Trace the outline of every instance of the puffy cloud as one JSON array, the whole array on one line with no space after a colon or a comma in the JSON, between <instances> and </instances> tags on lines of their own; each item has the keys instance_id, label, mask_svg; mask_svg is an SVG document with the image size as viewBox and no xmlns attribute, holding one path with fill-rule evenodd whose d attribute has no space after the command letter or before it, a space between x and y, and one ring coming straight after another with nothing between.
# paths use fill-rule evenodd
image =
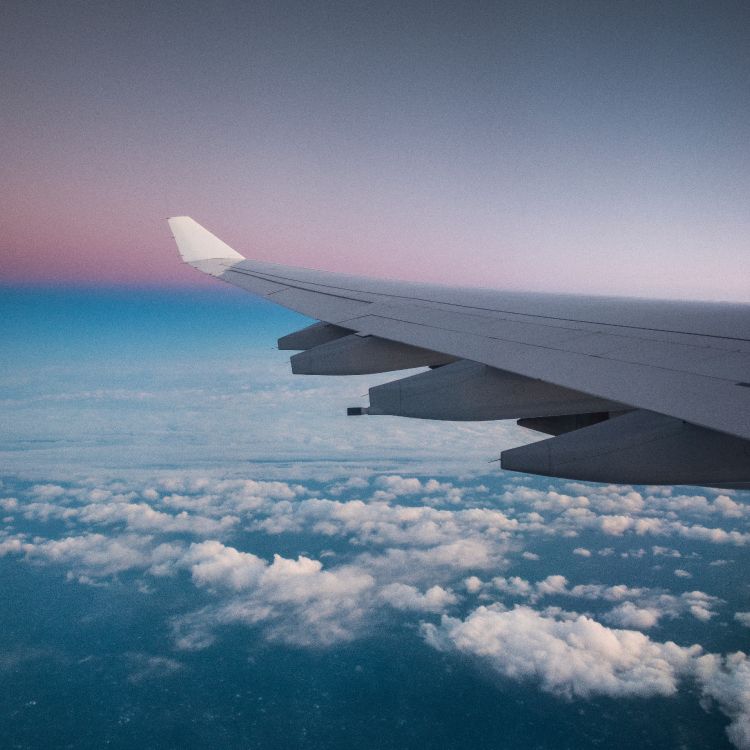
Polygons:
<instances>
[{"instance_id":1,"label":"puffy cloud","mask_svg":"<svg viewBox=\"0 0 750 750\"><path fill-rule=\"evenodd\" d=\"M266 567L265 561L256 556L225 545L218 541L213 540L191 545L181 560L182 565L189 566L193 580L199 585L224 587L234 590L242 590L256 584Z\"/></svg>"},{"instance_id":2,"label":"puffy cloud","mask_svg":"<svg viewBox=\"0 0 750 750\"><path fill-rule=\"evenodd\" d=\"M626 531L633 527L634 523L632 517L621 515L609 515L600 517L600 527L603 532L610 535L620 536Z\"/></svg>"},{"instance_id":3,"label":"puffy cloud","mask_svg":"<svg viewBox=\"0 0 750 750\"><path fill-rule=\"evenodd\" d=\"M156 531L164 533L186 533L204 536L209 535L222 535L239 522L238 517L228 515L216 520L182 511L174 515L157 510L146 503L109 503L85 505L75 513L68 511L66 518L76 517L85 524L99 525L124 523L129 529L136 531Z\"/></svg>"},{"instance_id":4,"label":"puffy cloud","mask_svg":"<svg viewBox=\"0 0 750 750\"><path fill-rule=\"evenodd\" d=\"M594 601L623 602L606 615L606 619L613 624L646 629L655 626L662 617L675 618L687 613L700 620L707 621L716 615L715 608L722 603L720 599L700 591L690 591L677 596L658 589L631 587L621 584L610 585L598 584L578 584L571 587L564 576L557 574L533 583L516 576L511 578L497 577L492 581L495 588L510 597L522 598L534 603L547 596L560 596Z\"/></svg>"},{"instance_id":5,"label":"puffy cloud","mask_svg":"<svg viewBox=\"0 0 750 750\"><path fill-rule=\"evenodd\" d=\"M517 576L514 576L509 578L499 577L494 578L492 582L495 587L502 592L514 596L528 597L534 593L535 589L532 583Z\"/></svg>"},{"instance_id":6,"label":"puffy cloud","mask_svg":"<svg viewBox=\"0 0 750 750\"><path fill-rule=\"evenodd\" d=\"M433 478L423 481L415 477L404 477L400 475L382 475L376 479L375 484L379 489L375 494L376 499L392 500L398 497L412 495L438 496L439 500L446 503L458 503L462 501L467 493L487 493L487 488L482 485L471 487L457 487L451 483L441 482Z\"/></svg>"},{"instance_id":7,"label":"puffy cloud","mask_svg":"<svg viewBox=\"0 0 750 750\"><path fill-rule=\"evenodd\" d=\"M739 750L750 749L750 659L742 652L726 655L704 654L700 646L682 647L670 641L658 642L635 630L610 628L589 617L552 608L540 612L523 605L510 610L494 605L475 609L463 620L443 615L439 625L427 623L422 625L422 633L429 644L440 650L454 650L481 660L508 679L537 681L543 690L568 698L604 695L615 698L630 697L669 696L676 692L680 680L693 679L699 689L706 711L713 701L731 719L726 735ZM650 614L622 604L612 612L624 625L628 619L640 619L642 628L651 618Z\"/></svg>"},{"instance_id":8,"label":"puffy cloud","mask_svg":"<svg viewBox=\"0 0 750 750\"><path fill-rule=\"evenodd\" d=\"M78 536L68 537L57 540L48 540L23 544L19 551L24 551L29 559L46 561L69 566L75 573L94 578L104 577L131 569L146 569L151 563L150 540L134 535L127 535L119 537L110 537L100 534L86 534Z\"/></svg>"},{"instance_id":9,"label":"puffy cloud","mask_svg":"<svg viewBox=\"0 0 750 750\"><path fill-rule=\"evenodd\" d=\"M383 587L380 591L380 597L394 608L402 610L439 613L445 611L447 607L456 603L457 599L454 593L437 585L432 586L422 594L416 587L396 582Z\"/></svg>"},{"instance_id":10,"label":"puffy cloud","mask_svg":"<svg viewBox=\"0 0 750 750\"><path fill-rule=\"evenodd\" d=\"M312 498L296 503L277 503L267 517L256 522L255 528L270 534L309 531L328 536L348 536L354 544L365 546L388 546L437 547L472 539L501 546L519 527L519 522L499 510L488 508L472 508L457 510L438 509L428 506L412 506L392 505L388 502L352 500L346 502L335 500Z\"/></svg>"},{"instance_id":11,"label":"puffy cloud","mask_svg":"<svg viewBox=\"0 0 750 750\"><path fill-rule=\"evenodd\" d=\"M389 476L382 476L378 477L375 483L379 487L385 490L394 497L420 493L428 491L423 486L421 481L415 477L405 478L399 475L391 475Z\"/></svg>"},{"instance_id":12,"label":"puffy cloud","mask_svg":"<svg viewBox=\"0 0 750 750\"><path fill-rule=\"evenodd\" d=\"M747 522L750 517L750 505L738 502L725 493L720 493L712 500L704 495L676 495L669 489L650 487L644 495L628 487L615 486L592 487L578 483L568 483L563 485L571 494L525 486L510 487L499 498L508 505L524 505L543 516L545 533L573 535L580 529L601 531L613 537L627 534L663 536L674 536L717 544L745 545L750 543L750 535L747 531L706 525L702 522L692 523L690 518L702 519L713 517L723 521Z\"/></svg>"},{"instance_id":13,"label":"puffy cloud","mask_svg":"<svg viewBox=\"0 0 750 750\"><path fill-rule=\"evenodd\" d=\"M526 606L518 606L511 610L494 607L479 607L464 620L443 616L440 625L426 624L422 628L428 643L439 649L453 649L482 659L504 676L513 679L538 680L543 690L570 698L603 695L614 697L670 695L676 691L679 676L701 649L697 646L686 648L670 642L654 642L639 631L609 628L584 615L570 619L544 615Z\"/></svg>"},{"instance_id":14,"label":"puffy cloud","mask_svg":"<svg viewBox=\"0 0 750 750\"><path fill-rule=\"evenodd\" d=\"M652 546L652 554L655 556L664 556L668 557L681 558L682 554L678 550L656 545Z\"/></svg>"},{"instance_id":15,"label":"puffy cloud","mask_svg":"<svg viewBox=\"0 0 750 750\"><path fill-rule=\"evenodd\" d=\"M519 603L512 611L497 604L477 610L462 621L447 617L438 625L424 625L431 642L487 658L503 675L540 678L546 690L569 696L670 694L681 674L697 674L693 650L649 639L642 631L665 625L668 619L687 615L709 622L722 602L699 590L674 595L667 590L607 583L571 583L564 574L551 575L534 582L516 576L502 577L510 559L538 560L540 555L522 548L533 534L536 549L544 549L550 538L586 535L587 545L573 547L573 555L637 558L647 553L619 540L649 536L711 544L746 545L750 540L747 507L730 494L687 495L663 488L595 487L573 483L538 490L531 482L507 482L491 496L484 485L460 487L444 480L387 474L372 478L372 468L362 467L343 479L328 467L315 484L294 483L306 473L298 467L286 476L278 467L266 480L224 479L211 476L182 475L135 484L122 481L63 486L38 484L0 503L20 529L27 520L36 534L41 523L56 520L66 529L63 538L47 539L21 533L0 537L0 554L18 554L31 561L59 564L81 582L98 583L127 569L158 577L180 574L203 590L211 605L175 618L175 644L180 648L203 648L223 625L240 624L255 628L267 639L317 647L357 638L395 609L428 619L460 603L456 592L475 594L485 603L502 598ZM342 540L325 564L306 555L265 558L227 542L242 529L258 534L299 533ZM742 663L718 657L702 662L702 693L732 718L733 742L743 741ZM683 558L704 554L654 544L653 556ZM600 622L557 605L589 601ZM542 601L554 604L537 613L527 605ZM736 613L737 622L750 626L749 613ZM613 547L598 548L607 536Z\"/></svg>"},{"instance_id":16,"label":"puffy cloud","mask_svg":"<svg viewBox=\"0 0 750 750\"><path fill-rule=\"evenodd\" d=\"M730 717L731 722L727 730L728 737L734 745L742 750L750 749L750 659L742 651L722 657L714 654L707 654L695 660L694 673L705 699L716 701L723 713Z\"/></svg>"},{"instance_id":17,"label":"puffy cloud","mask_svg":"<svg viewBox=\"0 0 750 750\"><path fill-rule=\"evenodd\" d=\"M567 592L568 581L564 576L557 574L559 575L551 575L536 584L536 590L539 595L551 595L565 593Z\"/></svg>"},{"instance_id":18,"label":"puffy cloud","mask_svg":"<svg viewBox=\"0 0 750 750\"><path fill-rule=\"evenodd\" d=\"M738 622L747 627L750 627L750 612L735 612L734 619Z\"/></svg>"},{"instance_id":19,"label":"puffy cloud","mask_svg":"<svg viewBox=\"0 0 750 750\"><path fill-rule=\"evenodd\" d=\"M54 499L64 495L67 491L61 486L53 484L41 484L32 486L29 492L31 496L41 499Z\"/></svg>"},{"instance_id":20,"label":"puffy cloud","mask_svg":"<svg viewBox=\"0 0 750 750\"><path fill-rule=\"evenodd\" d=\"M465 576L467 572L473 571L502 569L508 565L504 555L507 550L507 545L481 539L460 540L421 549L388 548L381 553L365 553L357 558L358 563L379 577L396 579L411 583L422 583L426 581L449 580Z\"/></svg>"},{"instance_id":21,"label":"puffy cloud","mask_svg":"<svg viewBox=\"0 0 750 750\"><path fill-rule=\"evenodd\" d=\"M271 564L251 553L241 551L215 540L192 544L188 547L161 545L150 551L144 540L134 546L108 544L102 535L91 535L54 544L28 545L26 553L60 562L64 560L82 570L102 573L150 566L153 573L187 569L196 585L207 588L219 595L219 604L175 619L175 640L178 648L197 649L211 644L216 626L237 623L262 626L267 638L298 644L321 646L355 637L360 631L366 614L372 612L379 598L401 608L423 611L441 611L456 599L454 595L436 585L422 593L407 587L402 590L384 588L382 598L371 575L356 566L346 565L325 571L321 562L304 556L292 560L275 554ZM111 558L105 567L101 564L104 556Z\"/></svg>"},{"instance_id":22,"label":"puffy cloud","mask_svg":"<svg viewBox=\"0 0 750 750\"><path fill-rule=\"evenodd\" d=\"M243 590L219 606L210 607L175 620L175 642L178 648L189 649L203 648L213 641L212 631L219 625L242 624L262 627L267 639L308 646L325 646L355 638L364 627L366 614L372 613L372 593L376 581L366 572L353 566L342 566L332 570L324 570L320 561L300 556L296 561L276 555L270 565L222 550L214 549L209 556L211 568L201 567L206 561L196 562L192 568L194 577L197 569L214 587L223 581L230 587ZM436 600L440 598L427 592L424 596Z\"/></svg>"},{"instance_id":23,"label":"puffy cloud","mask_svg":"<svg viewBox=\"0 0 750 750\"><path fill-rule=\"evenodd\" d=\"M639 607L632 602L626 601L615 608L605 615L606 621L612 624L627 628L648 629L658 624L659 620L663 613L654 607Z\"/></svg>"}]
</instances>

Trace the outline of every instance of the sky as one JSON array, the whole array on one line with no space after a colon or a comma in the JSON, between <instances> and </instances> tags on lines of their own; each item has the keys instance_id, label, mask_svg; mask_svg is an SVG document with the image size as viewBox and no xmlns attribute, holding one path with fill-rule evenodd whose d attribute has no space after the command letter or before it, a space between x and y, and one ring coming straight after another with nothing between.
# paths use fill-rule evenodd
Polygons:
<instances>
[{"instance_id":1,"label":"sky","mask_svg":"<svg viewBox=\"0 0 750 750\"><path fill-rule=\"evenodd\" d=\"M323 3L267 2L174 3L10 2L0 9L0 84L2 95L0 158L4 196L0 210L1 282L11 284L192 286L209 283L178 265L164 217L190 214L250 258L372 275L492 287L741 301L750 299L749 148L750 9L744 2L679 2Z\"/></svg>"},{"instance_id":2,"label":"sky","mask_svg":"<svg viewBox=\"0 0 750 750\"><path fill-rule=\"evenodd\" d=\"M367 389L395 376L294 377L276 338L313 322L187 269L179 261L164 217L188 213L248 257L362 274L505 288L748 301L749 9L744 3L52 3L5 3L0 6L0 171L0 591L0 747L29 748L438 749L750 749L750 584L750 493L699 488L586 484L501 471L501 451L539 438L511 421L467 423L346 416L346 407L366 405Z\"/></svg>"}]
</instances>

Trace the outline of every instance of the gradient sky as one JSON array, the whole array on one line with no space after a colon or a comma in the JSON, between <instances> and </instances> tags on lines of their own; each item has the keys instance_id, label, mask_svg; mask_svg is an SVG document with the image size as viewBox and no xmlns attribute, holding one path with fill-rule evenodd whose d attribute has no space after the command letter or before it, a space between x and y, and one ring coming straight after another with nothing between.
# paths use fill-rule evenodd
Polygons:
<instances>
[{"instance_id":1,"label":"gradient sky","mask_svg":"<svg viewBox=\"0 0 750 750\"><path fill-rule=\"evenodd\" d=\"M750 301L750 5L744 2L453 3L180 3L5 2L0 11L0 161L4 196L0 208L0 278L5 284L34 283L194 285L208 282L178 263L164 217L189 213L249 257L350 272L472 285Z\"/></svg>"}]
</instances>

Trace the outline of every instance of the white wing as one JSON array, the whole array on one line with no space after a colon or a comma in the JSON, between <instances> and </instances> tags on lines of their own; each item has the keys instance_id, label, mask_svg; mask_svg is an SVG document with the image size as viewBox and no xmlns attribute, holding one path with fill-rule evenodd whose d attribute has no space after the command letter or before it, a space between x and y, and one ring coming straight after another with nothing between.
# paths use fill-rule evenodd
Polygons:
<instances>
[{"instance_id":1,"label":"white wing","mask_svg":"<svg viewBox=\"0 0 750 750\"><path fill-rule=\"evenodd\" d=\"M750 307L742 305L671 302L615 298L516 293L378 280L246 260L190 218L180 217L168 220L184 260L195 268L323 322L279 340L280 348L304 350L291 358L293 371L304 374L355 374L429 366L429 371L370 390L370 408L353 411L439 419L519 419L521 424L556 437L503 453L504 468L596 481L740 486L750 481Z\"/></svg>"}]
</instances>

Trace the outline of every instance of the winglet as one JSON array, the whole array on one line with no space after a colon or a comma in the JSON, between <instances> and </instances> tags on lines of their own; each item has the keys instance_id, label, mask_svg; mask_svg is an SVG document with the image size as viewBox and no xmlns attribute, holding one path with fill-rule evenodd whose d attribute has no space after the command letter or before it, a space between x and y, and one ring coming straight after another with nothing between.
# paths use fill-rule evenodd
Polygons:
<instances>
[{"instance_id":1,"label":"winglet","mask_svg":"<svg viewBox=\"0 0 750 750\"><path fill-rule=\"evenodd\" d=\"M244 256L238 253L191 218L186 216L168 218L168 222L182 258L186 263L212 259L222 259L234 261L244 260Z\"/></svg>"}]
</instances>

